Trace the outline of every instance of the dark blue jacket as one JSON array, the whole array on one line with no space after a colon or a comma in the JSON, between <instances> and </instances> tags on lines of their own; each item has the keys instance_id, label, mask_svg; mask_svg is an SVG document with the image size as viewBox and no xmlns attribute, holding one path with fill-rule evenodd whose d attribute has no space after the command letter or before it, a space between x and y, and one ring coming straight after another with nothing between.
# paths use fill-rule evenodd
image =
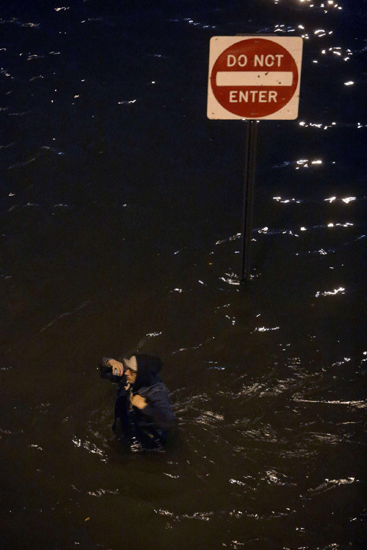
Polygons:
<instances>
[{"instance_id":1,"label":"dark blue jacket","mask_svg":"<svg viewBox=\"0 0 367 550\"><path fill-rule=\"evenodd\" d=\"M137 421L141 427L147 427L152 425L161 430L168 431L174 428L177 423L176 417L171 407L167 388L163 382L158 382L150 386L140 388L136 393L146 399L148 405L143 409L139 409L133 408L136 412Z\"/></svg>"}]
</instances>

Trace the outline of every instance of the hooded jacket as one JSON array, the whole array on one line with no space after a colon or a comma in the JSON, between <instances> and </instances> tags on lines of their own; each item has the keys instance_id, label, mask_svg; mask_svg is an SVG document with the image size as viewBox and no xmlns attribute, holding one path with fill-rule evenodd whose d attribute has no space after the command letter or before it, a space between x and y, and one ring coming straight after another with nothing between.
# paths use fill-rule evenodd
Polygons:
<instances>
[{"instance_id":1,"label":"hooded jacket","mask_svg":"<svg viewBox=\"0 0 367 550\"><path fill-rule=\"evenodd\" d=\"M166 431L168 431L175 427L177 423L176 417L171 407L167 389L163 382L158 382L150 386L140 388L136 393L146 399L147 405L142 409L136 410L137 422L142 427L147 427L153 425L157 428Z\"/></svg>"},{"instance_id":2,"label":"hooded jacket","mask_svg":"<svg viewBox=\"0 0 367 550\"><path fill-rule=\"evenodd\" d=\"M171 407L167 388L158 374L162 366L162 362L160 357L143 354L136 354L138 369L137 378L131 389L134 394L138 394L148 402L144 409L138 409L134 406L137 422L140 427L148 427L153 425L157 428L166 431L170 430L176 426L177 422L175 415Z\"/></svg>"}]
</instances>

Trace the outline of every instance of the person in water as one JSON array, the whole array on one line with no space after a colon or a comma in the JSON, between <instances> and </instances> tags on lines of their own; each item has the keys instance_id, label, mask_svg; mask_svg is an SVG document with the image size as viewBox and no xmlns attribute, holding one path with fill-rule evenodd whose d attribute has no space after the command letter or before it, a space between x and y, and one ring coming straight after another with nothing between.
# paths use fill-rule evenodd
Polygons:
<instances>
[{"instance_id":1,"label":"person in water","mask_svg":"<svg viewBox=\"0 0 367 550\"><path fill-rule=\"evenodd\" d=\"M167 388L158 374L163 366L162 360L154 355L137 353L128 358L124 358L120 361L110 358L103 358L100 369L102 377L118 383L117 398L115 404L115 419L112 429L116 434L118 422L120 422L122 431L122 441L129 443L132 450L155 449L165 444L167 439L167 433L176 426L177 420L170 404Z\"/></svg>"}]
</instances>

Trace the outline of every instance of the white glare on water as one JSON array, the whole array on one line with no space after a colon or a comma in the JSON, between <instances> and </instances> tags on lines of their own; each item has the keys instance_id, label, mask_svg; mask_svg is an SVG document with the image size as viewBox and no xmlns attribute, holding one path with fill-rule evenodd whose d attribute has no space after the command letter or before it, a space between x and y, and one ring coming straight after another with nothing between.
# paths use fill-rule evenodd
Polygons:
<instances>
[{"instance_id":1,"label":"white glare on water","mask_svg":"<svg viewBox=\"0 0 367 550\"><path fill-rule=\"evenodd\" d=\"M340 287L337 289L335 289L331 291L319 292L321 291L316 292L315 297L325 296L329 296L339 294L339 293L343 294L345 293L345 289L344 287Z\"/></svg>"}]
</instances>

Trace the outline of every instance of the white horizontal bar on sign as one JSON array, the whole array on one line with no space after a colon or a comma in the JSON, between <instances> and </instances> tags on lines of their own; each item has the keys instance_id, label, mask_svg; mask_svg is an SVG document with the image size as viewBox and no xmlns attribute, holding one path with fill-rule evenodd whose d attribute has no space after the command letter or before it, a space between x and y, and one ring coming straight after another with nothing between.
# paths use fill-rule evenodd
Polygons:
<instances>
[{"instance_id":1,"label":"white horizontal bar on sign","mask_svg":"<svg viewBox=\"0 0 367 550\"><path fill-rule=\"evenodd\" d=\"M276 71L262 71L258 72L252 71L219 71L216 76L216 85L221 86L292 86L293 80L293 73L290 71L286 72Z\"/></svg>"}]
</instances>

